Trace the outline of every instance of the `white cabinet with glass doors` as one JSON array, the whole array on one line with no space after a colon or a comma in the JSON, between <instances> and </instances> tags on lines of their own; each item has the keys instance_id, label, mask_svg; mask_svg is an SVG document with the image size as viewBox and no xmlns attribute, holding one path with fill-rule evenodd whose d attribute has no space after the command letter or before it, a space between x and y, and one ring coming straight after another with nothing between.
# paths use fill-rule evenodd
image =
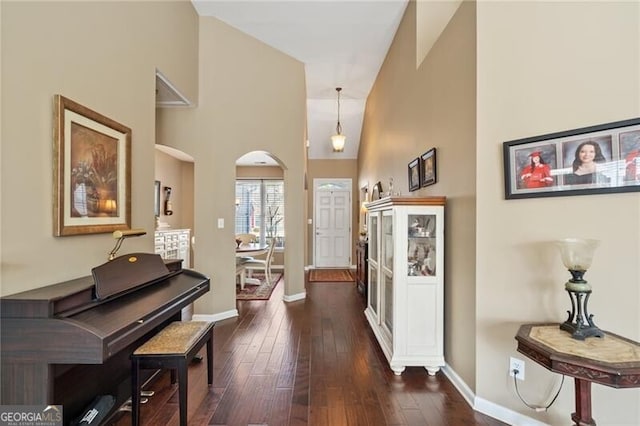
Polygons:
<instances>
[{"instance_id":1,"label":"white cabinet with glass doors","mask_svg":"<svg viewBox=\"0 0 640 426\"><path fill-rule=\"evenodd\" d=\"M369 259L368 299L365 315L395 375L401 374L407 366L422 366L433 376L444 364L443 342L444 274L444 213L445 197L388 197L368 203Z\"/></svg>"}]
</instances>

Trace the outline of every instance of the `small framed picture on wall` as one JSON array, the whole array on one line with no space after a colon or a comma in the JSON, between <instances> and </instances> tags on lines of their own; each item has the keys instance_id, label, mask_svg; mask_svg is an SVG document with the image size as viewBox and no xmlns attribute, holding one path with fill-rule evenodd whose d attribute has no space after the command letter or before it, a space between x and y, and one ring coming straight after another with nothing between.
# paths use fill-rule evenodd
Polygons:
<instances>
[{"instance_id":1,"label":"small framed picture on wall","mask_svg":"<svg viewBox=\"0 0 640 426\"><path fill-rule=\"evenodd\" d=\"M437 180L436 148L432 148L420 156L421 168L421 176L420 180L421 184L421 188L435 184Z\"/></svg>"},{"instance_id":2,"label":"small framed picture on wall","mask_svg":"<svg viewBox=\"0 0 640 426\"><path fill-rule=\"evenodd\" d=\"M415 157L408 165L408 175L409 191L414 191L420 188L420 159Z\"/></svg>"}]
</instances>

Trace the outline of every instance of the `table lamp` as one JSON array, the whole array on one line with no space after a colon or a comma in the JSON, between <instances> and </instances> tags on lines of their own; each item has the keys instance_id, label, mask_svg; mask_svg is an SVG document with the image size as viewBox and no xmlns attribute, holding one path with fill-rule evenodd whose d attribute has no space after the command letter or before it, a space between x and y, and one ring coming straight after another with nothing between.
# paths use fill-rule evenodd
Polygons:
<instances>
[{"instance_id":1,"label":"table lamp","mask_svg":"<svg viewBox=\"0 0 640 426\"><path fill-rule=\"evenodd\" d=\"M564 265L569 271L572 277L565 284L565 288L569 295L571 302L571 311L567 311L569 319L560 325L560 329L570 332L574 339L583 340L588 337L604 337L604 333L595 325L592 319L593 315L588 313L588 301L592 291L591 286L584 278L584 274L591 265L595 250L599 244L598 240L589 239L567 238L556 242Z\"/></svg>"}]
</instances>

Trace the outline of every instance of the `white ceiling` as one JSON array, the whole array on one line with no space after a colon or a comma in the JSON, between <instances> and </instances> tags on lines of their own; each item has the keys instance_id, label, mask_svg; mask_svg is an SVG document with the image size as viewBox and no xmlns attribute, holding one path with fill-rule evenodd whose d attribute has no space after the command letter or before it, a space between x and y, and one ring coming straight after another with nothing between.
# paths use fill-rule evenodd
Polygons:
<instances>
[{"instance_id":1,"label":"white ceiling","mask_svg":"<svg viewBox=\"0 0 640 426\"><path fill-rule=\"evenodd\" d=\"M356 159L366 99L370 91L396 31L407 4L407 0L343 0L339 1L319 0L291 0L281 1L261 0L243 1L191 0L200 16L212 16L303 62L306 70L309 150L307 155L311 159ZM343 134L347 137L344 153L333 153L331 147L330 136L335 133L337 118L337 102L336 87L342 87L340 106L340 119Z\"/></svg>"}]
</instances>

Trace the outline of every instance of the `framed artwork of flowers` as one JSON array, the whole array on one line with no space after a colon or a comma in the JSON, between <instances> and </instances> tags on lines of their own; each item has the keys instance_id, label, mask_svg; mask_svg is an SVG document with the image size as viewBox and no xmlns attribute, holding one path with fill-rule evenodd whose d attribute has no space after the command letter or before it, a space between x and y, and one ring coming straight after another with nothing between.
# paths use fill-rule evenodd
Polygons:
<instances>
[{"instance_id":1,"label":"framed artwork of flowers","mask_svg":"<svg viewBox=\"0 0 640 426\"><path fill-rule=\"evenodd\" d=\"M54 130L54 184L53 223L55 236L65 236L83 234L106 233L116 230L130 229L131 203L131 129L73 101L57 94L54 99L55 103Z\"/></svg>"}]
</instances>

